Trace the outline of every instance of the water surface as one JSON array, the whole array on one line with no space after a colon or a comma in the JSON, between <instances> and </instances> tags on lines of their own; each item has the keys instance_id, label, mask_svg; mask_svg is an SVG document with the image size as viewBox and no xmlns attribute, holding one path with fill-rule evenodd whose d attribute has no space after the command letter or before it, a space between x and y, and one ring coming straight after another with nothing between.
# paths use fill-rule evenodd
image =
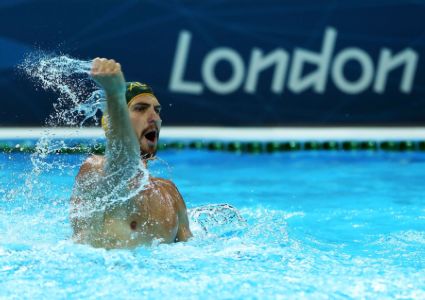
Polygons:
<instances>
[{"instance_id":1,"label":"water surface","mask_svg":"<svg viewBox=\"0 0 425 300\"><path fill-rule=\"evenodd\" d=\"M335 299L358 298L412 298L425 299L425 155L421 153L347 152L302 152L255 155L185 150L159 152L160 159L151 166L152 175L173 179L188 205L194 238L188 242L168 245L162 244L130 250L106 250L75 244L70 240L71 230L68 218L69 198L78 166L85 159L84 155L51 155L44 161L55 166L35 176L29 154L0 154L0 299L45 299L84 298L88 299L181 298L243 299L286 298ZM199 225L200 215L193 215L197 208L225 202L238 209L246 224L224 220L225 213L214 220L202 215L206 231Z\"/></svg>"}]
</instances>

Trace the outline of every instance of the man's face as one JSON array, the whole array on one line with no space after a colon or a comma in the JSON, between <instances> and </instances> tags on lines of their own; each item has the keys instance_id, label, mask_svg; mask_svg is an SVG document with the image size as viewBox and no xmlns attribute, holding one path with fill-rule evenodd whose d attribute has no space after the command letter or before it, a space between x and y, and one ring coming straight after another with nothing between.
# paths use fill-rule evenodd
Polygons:
<instances>
[{"instance_id":1,"label":"man's face","mask_svg":"<svg viewBox=\"0 0 425 300\"><path fill-rule=\"evenodd\" d=\"M161 106L155 96L151 94L140 94L133 98L130 103L129 110L130 119L140 144L141 154L144 158L150 158L155 156L157 149L158 139L162 121L159 115L161 110Z\"/></svg>"}]
</instances>

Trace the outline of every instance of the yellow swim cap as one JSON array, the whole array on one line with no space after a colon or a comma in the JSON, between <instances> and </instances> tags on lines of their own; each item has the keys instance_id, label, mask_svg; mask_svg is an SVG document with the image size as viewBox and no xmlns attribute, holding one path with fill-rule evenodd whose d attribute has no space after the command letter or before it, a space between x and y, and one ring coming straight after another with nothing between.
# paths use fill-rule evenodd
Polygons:
<instances>
[{"instance_id":1,"label":"yellow swim cap","mask_svg":"<svg viewBox=\"0 0 425 300\"><path fill-rule=\"evenodd\" d=\"M144 83L136 82L127 82L126 85L126 93L125 93L127 105L130 106L133 99L137 96L141 94L150 94L154 95L152 88L148 85ZM104 114L101 119L101 125L105 132L108 131L108 118L107 113L104 113Z\"/></svg>"}]
</instances>

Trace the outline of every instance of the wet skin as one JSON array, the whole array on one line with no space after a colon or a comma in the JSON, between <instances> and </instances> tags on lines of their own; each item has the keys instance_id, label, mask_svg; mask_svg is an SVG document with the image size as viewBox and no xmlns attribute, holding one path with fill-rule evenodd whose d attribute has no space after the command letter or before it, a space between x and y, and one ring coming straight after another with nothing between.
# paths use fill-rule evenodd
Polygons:
<instances>
[{"instance_id":1,"label":"wet skin","mask_svg":"<svg viewBox=\"0 0 425 300\"><path fill-rule=\"evenodd\" d=\"M90 244L95 247L114 248L134 247L140 245L148 245L155 241L169 243L188 240L192 236L189 225L185 203L176 187L171 181L159 178L149 178L148 185L141 190L139 182L143 176L137 168L140 163L147 166L147 161L155 157L161 124L160 111L161 107L155 96L151 94L139 94L130 101L128 107L125 101L125 81L119 64L112 60L100 59L95 59L92 68L92 76L105 91L108 107L108 128L106 132L107 142L107 156L91 156L83 163L77 176L74 191L71 200L71 222L74 232L73 237L75 241ZM132 196L116 205L109 206L103 212L89 215L84 214L85 208L89 206L106 191L113 190L115 186L122 186L124 176L121 174L131 174L131 180L124 184L125 188Z\"/></svg>"},{"instance_id":2,"label":"wet skin","mask_svg":"<svg viewBox=\"0 0 425 300\"><path fill-rule=\"evenodd\" d=\"M169 243L180 241L185 241L192 236L189 227L185 204L177 188L171 181L159 178L150 178L147 186L123 205L119 205L105 212L102 220L93 219L88 221L86 219L77 217L72 219L72 223L74 231L74 240L81 243L88 243L95 247L114 248L129 248L141 245L149 245L154 241ZM83 187L88 178L103 177L103 167L106 160L104 156L90 156L83 165L77 177L77 184ZM74 196L71 200L71 210L74 215L78 215L78 210L84 206L89 199L84 199Z\"/></svg>"}]
</instances>

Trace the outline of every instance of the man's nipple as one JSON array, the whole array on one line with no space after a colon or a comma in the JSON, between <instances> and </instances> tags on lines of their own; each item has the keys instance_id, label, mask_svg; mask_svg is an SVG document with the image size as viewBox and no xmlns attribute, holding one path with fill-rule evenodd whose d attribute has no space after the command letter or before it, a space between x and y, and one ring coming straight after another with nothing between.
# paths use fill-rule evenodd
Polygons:
<instances>
[{"instance_id":1,"label":"man's nipple","mask_svg":"<svg viewBox=\"0 0 425 300\"><path fill-rule=\"evenodd\" d=\"M130 226L132 230L136 230L137 224L137 222L136 221L132 221L130 224Z\"/></svg>"}]
</instances>

